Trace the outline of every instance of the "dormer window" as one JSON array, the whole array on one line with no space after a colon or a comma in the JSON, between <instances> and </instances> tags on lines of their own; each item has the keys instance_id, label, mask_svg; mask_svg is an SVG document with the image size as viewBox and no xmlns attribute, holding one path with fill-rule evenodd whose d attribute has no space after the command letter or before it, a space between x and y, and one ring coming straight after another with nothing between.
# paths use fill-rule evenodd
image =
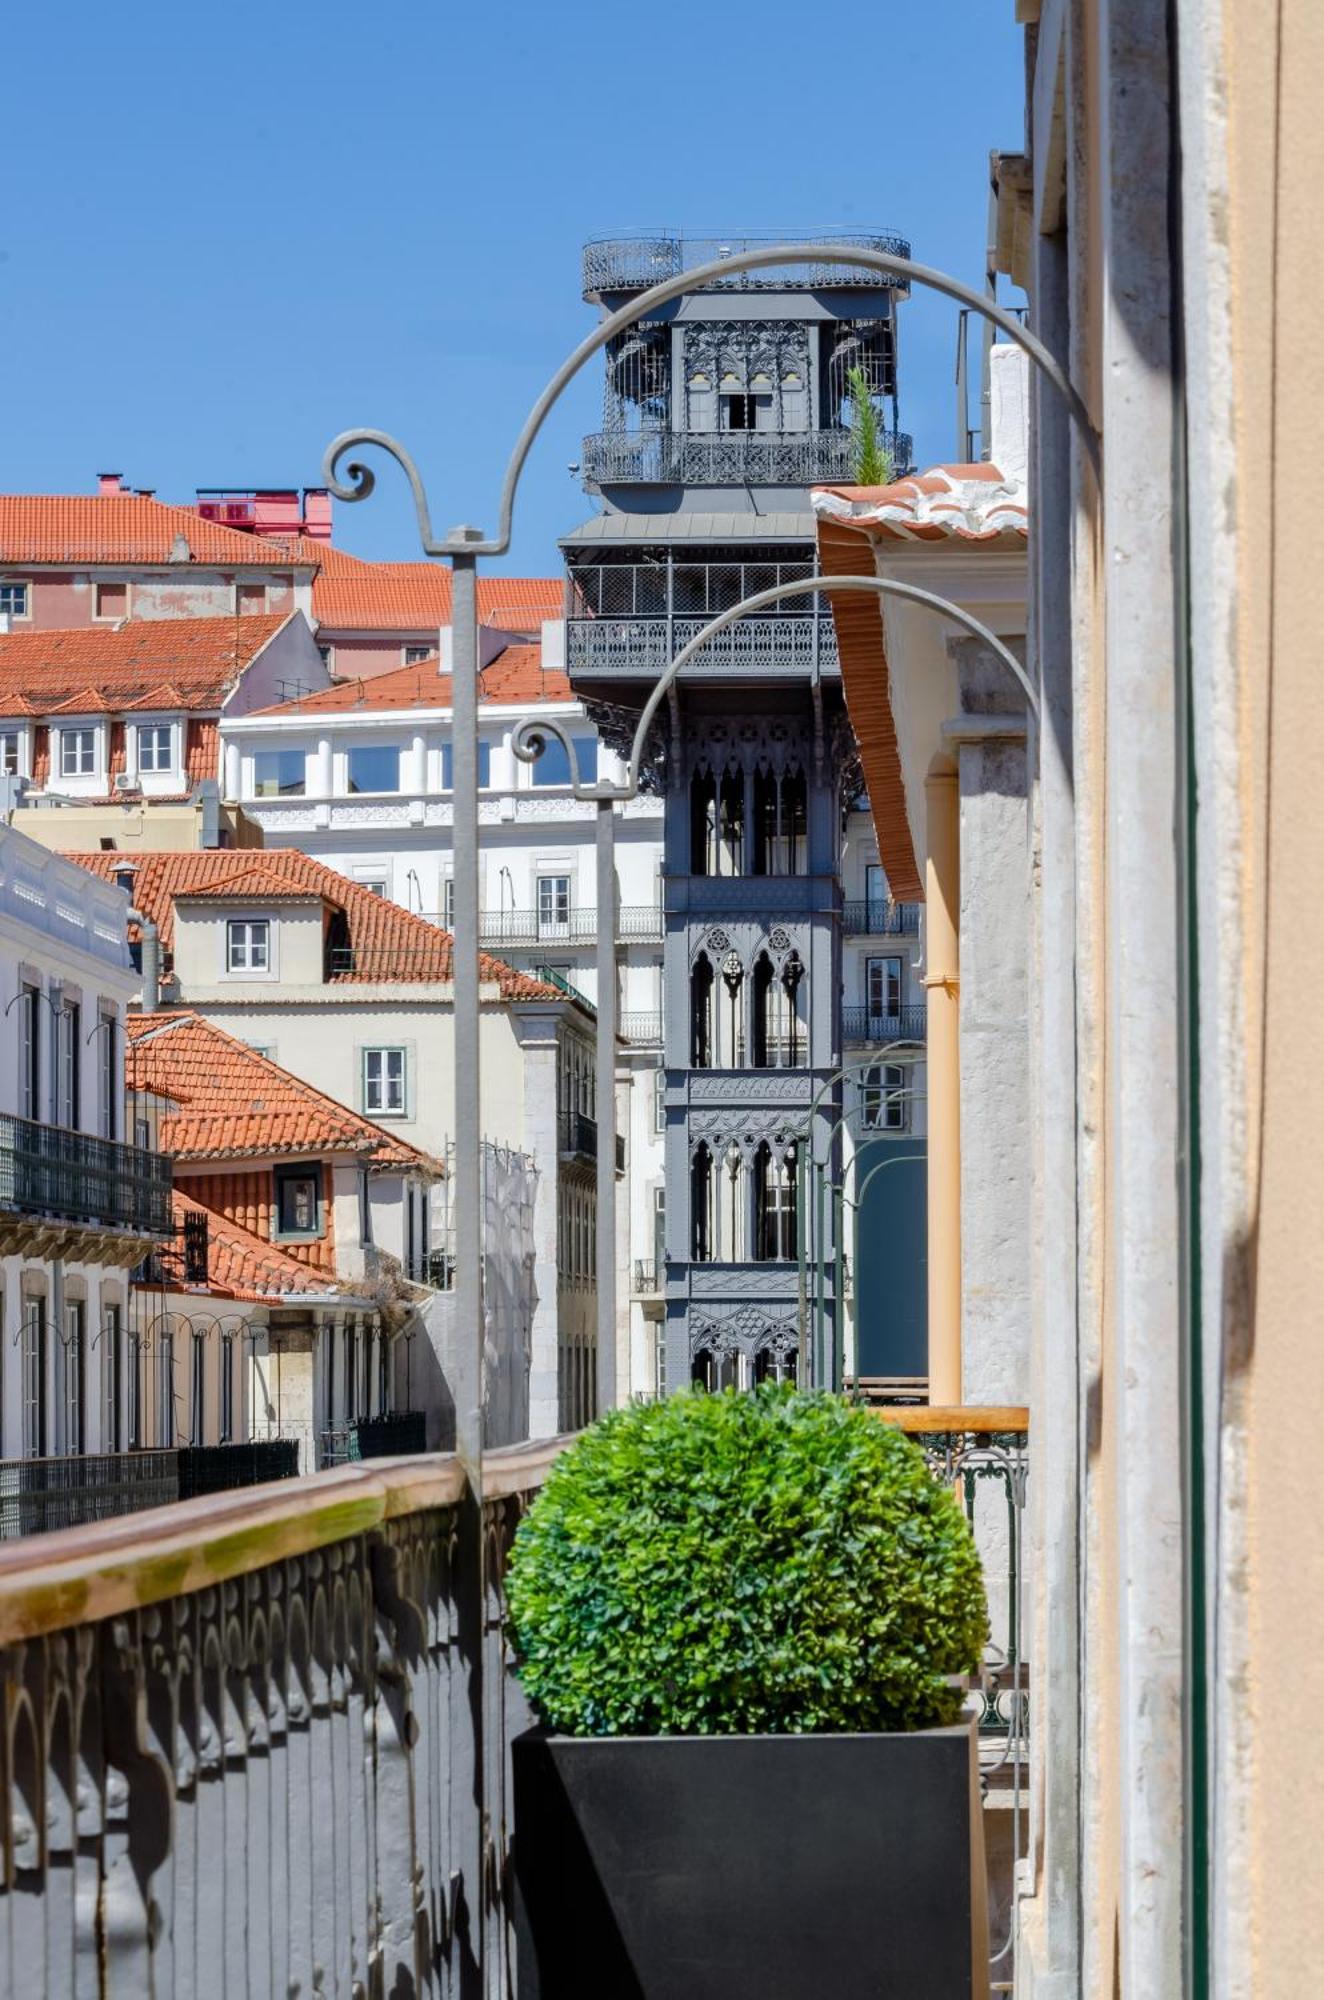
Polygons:
<instances>
[{"instance_id":1,"label":"dormer window","mask_svg":"<svg viewBox=\"0 0 1324 2000\"><path fill-rule=\"evenodd\" d=\"M270 968L270 919L264 918L230 919L227 923L227 969L233 973L267 973Z\"/></svg>"},{"instance_id":2,"label":"dormer window","mask_svg":"<svg viewBox=\"0 0 1324 2000\"><path fill-rule=\"evenodd\" d=\"M139 770L143 773L160 773L170 771L174 766L172 726L168 723L138 724L137 735Z\"/></svg>"},{"instance_id":3,"label":"dormer window","mask_svg":"<svg viewBox=\"0 0 1324 2000\"><path fill-rule=\"evenodd\" d=\"M96 771L96 729L87 728L60 729L60 772L62 777L90 775Z\"/></svg>"},{"instance_id":4,"label":"dormer window","mask_svg":"<svg viewBox=\"0 0 1324 2000\"><path fill-rule=\"evenodd\" d=\"M311 1238L321 1235L320 1173L315 1165L281 1166L275 1169L275 1209L273 1238Z\"/></svg>"},{"instance_id":5,"label":"dormer window","mask_svg":"<svg viewBox=\"0 0 1324 2000\"><path fill-rule=\"evenodd\" d=\"M15 618L26 618L28 614L28 585L24 582L2 582L0 586L0 614Z\"/></svg>"},{"instance_id":6,"label":"dormer window","mask_svg":"<svg viewBox=\"0 0 1324 2000\"><path fill-rule=\"evenodd\" d=\"M99 621L116 621L126 618L128 611L128 586L126 582L96 583L95 588L95 619Z\"/></svg>"}]
</instances>

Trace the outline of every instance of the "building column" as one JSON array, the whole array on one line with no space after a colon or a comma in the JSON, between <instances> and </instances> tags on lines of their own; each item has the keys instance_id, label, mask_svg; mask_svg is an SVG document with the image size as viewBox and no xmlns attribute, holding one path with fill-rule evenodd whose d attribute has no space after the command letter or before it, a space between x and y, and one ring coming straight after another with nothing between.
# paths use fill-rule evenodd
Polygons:
<instances>
[{"instance_id":1,"label":"building column","mask_svg":"<svg viewBox=\"0 0 1324 2000\"><path fill-rule=\"evenodd\" d=\"M927 1189L929 1401L943 1407L961 1403L961 1344L960 1103L959 1056L959 805L957 771L949 758L940 755L932 761L926 780L926 959L928 1110Z\"/></svg>"}]
</instances>

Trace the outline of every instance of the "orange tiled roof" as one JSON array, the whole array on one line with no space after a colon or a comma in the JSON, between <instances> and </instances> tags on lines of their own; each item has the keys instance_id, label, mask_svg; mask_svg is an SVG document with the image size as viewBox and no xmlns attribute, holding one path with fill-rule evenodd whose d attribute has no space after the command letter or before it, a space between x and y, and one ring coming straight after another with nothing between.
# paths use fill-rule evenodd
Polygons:
<instances>
[{"instance_id":1,"label":"orange tiled roof","mask_svg":"<svg viewBox=\"0 0 1324 2000\"><path fill-rule=\"evenodd\" d=\"M173 946L175 897L224 892L224 886L240 881L257 866L291 888L320 896L345 922L345 943L366 969L330 974L332 984L449 982L452 976L451 935L295 849L262 849L259 864L252 850L211 850L134 853L134 904L156 923L166 952ZM563 1000L562 992L485 953L480 955L481 976L509 1000ZM126 855L113 852L79 853L66 857L109 880L124 866Z\"/></svg>"},{"instance_id":2,"label":"orange tiled roof","mask_svg":"<svg viewBox=\"0 0 1324 2000\"><path fill-rule=\"evenodd\" d=\"M439 1176L443 1171L438 1162L321 1092L197 1014L183 1011L127 1016L127 1087L171 1100L177 1108L160 1120L160 1148L182 1160L215 1159L291 1154L306 1156L349 1153L373 1167L400 1167Z\"/></svg>"},{"instance_id":3,"label":"orange tiled roof","mask_svg":"<svg viewBox=\"0 0 1324 2000\"><path fill-rule=\"evenodd\" d=\"M939 541L952 537L986 542L1005 534L1028 535L1028 505L1024 486L1007 480L997 465L987 462L938 466L878 488L844 486L816 488L811 498L820 518L832 518L879 539L903 541Z\"/></svg>"},{"instance_id":4,"label":"orange tiled roof","mask_svg":"<svg viewBox=\"0 0 1324 2000\"><path fill-rule=\"evenodd\" d=\"M320 1279L313 1269L224 1216L187 1196L177 1186L171 1195L176 1236L161 1252L169 1281L181 1286L184 1263L184 1218L189 1213L205 1215L208 1227L207 1294L251 1303L275 1300L288 1295L324 1292L329 1301L339 1296L343 1288Z\"/></svg>"},{"instance_id":5,"label":"orange tiled roof","mask_svg":"<svg viewBox=\"0 0 1324 2000\"><path fill-rule=\"evenodd\" d=\"M425 561L386 562L362 560L343 551L297 538L300 552L316 551L321 565L313 587L314 622L328 630L431 633L451 621L451 572L447 565ZM479 621L520 631L561 615L565 588L560 578L511 578L484 574L476 583Z\"/></svg>"},{"instance_id":6,"label":"orange tiled roof","mask_svg":"<svg viewBox=\"0 0 1324 2000\"><path fill-rule=\"evenodd\" d=\"M298 699L253 713L280 714L354 711L368 713L400 709L449 708L452 700L452 677L441 672L439 657L433 654L429 659L362 680L346 680ZM519 642L507 646L480 672L480 703L508 705L541 701L569 701L576 698L567 675L559 669L542 669L540 644Z\"/></svg>"},{"instance_id":7,"label":"orange tiled roof","mask_svg":"<svg viewBox=\"0 0 1324 2000\"><path fill-rule=\"evenodd\" d=\"M74 629L15 631L0 635L0 715L28 715L118 713L130 710L219 711L239 677L295 613L281 613L234 617L140 619Z\"/></svg>"},{"instance_id":8,"label":"orange tiled roof","mask_svg":"<svg viewBox=\"0 0 1324 2000\"><path fill-rule=\"evenodd\" d=\"M59 564L133 566L196 565L287 570L306 566L310 558L283 545L202 519L192 508L173 506L143 495L26 495L0 494L0 566ZM176 551L181 536L189 554L182 561Z\"/></svg>"}]
</instances>

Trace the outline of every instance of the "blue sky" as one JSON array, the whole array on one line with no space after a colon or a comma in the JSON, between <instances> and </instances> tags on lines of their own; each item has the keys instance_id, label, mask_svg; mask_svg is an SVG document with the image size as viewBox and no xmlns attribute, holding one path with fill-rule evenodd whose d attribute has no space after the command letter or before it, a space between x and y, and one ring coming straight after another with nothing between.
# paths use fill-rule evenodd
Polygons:
<instances>
[{"instance_id":1,"label":"blue sky","mask_svg":"<svg viewBox=\"0 0 1324 2000\"><path fill-rule=\"evenodd\" d=\"M352 423L394 430L424 470L438 529L464 519L491 527L502 468L523 416L557 363L593 323L577 287L580 240L640 228L808 235L815 229L892 227L910 236L916 256L980 282L989 150L1020 143L1022 53L1010 0L887 0L861 17L774 0L748 13L541 0L481 8L448 0L325 0L318 6L48 0L16 11L9 24L0 253L0 341L7 395L0 486L8 490L91 492L97 470L114 469L169 500L203 486L317 483L323 444ZM594 509L566 468L598 421L601 388L591 366L551 420L523 482L510 564L516 574L555 571L555 537ZM922 462L952 456L955 308L918 296L902 311L902 417ZM364 555L414 557L418 549L403 483L386 471L371 502L338 510L336 540Z\"/></svg>"}]
</instances>

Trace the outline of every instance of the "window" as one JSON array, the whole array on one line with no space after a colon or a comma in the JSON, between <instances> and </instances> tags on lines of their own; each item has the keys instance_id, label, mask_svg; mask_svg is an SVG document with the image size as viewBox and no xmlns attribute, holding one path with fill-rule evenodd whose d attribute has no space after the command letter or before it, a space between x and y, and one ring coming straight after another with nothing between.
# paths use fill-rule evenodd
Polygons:
<instances>
[{"instance_id":1,"label":"window","mask_svg":"<svg viewBox=\"0 0 1324 2000\"><path fill-rule=\"evenodd\" d=\"M67 1300L65 1306L65 1322L62 1339L57 1346L56 1361L58 1374L57 1391L60 1426L59 1450L67 1454L80 1454L85 1450L84 1395L85 1360L84 1355L85 1305L82 1300Z\"/></svg>"},{"instance_id":2,"label":"window","mask_svg":"<svg viewBox=\"0 0 1324 2000\"><path fill-rule=\"evenodd\" d=\"M400 1047L366 1048L363 1052L363 1109L370 1114L403 1116L406 1111L406 1050Z\"/></svg>"},{"instance_id":3,"label":"window","mask_svg":"<svg viewBox=\"0 0 1324 2000\"><path fill-rule=\"evenodd\" d=\"M877 1064L865 1069L861 1078L863 1128L868 1131L903 1130L906 1124L905 1072L900 1066Z\"/></svg>"},{"instance_id":4,"label":"window","mask_svg":"<svg viewBox=\"0 0 1324 2000\"><path fill-rule=\"evenodd\" d=\"M454 924L454 880L452 876L443 876L440 883L441 922L444 929L453 930Z\"/></svg>"},{"instance_id":5,"label":"window","mask_svg":"<svg viewBox=\"0 0 1324 2000\"><path fill-rule=\"evenodd\" d=\"M865 961L867 1010L871 1021L896 1018L900 1013L902 985L902 962L900 956L870 957Z\"/></svg>"},{"instance_id":6,"label":"window","mask_svg":"<svg viewBox=\"0 0 1324 2000\"><path fill-rule=\"evenodd\" d=\"M139 1448L143 1443L142 1374L142 1344L139 1334L130 1335L129 1346L128 1403L128 1441L130 1448Z\"/></svg>"},{"instance_id":7,"label":"window","mask_svg":"<svg viewBox=\"0 0 1324 2000\"><path fill-rule=\"evenodd\" d=\"M328 669L332 668L334 657L334 648L329 644L318 644L317 651L324 664Z\"/></svg>"},{"instance_id":8,"label":"window","mask_svg":"<svg viewBox=\"0 0 1324 2000\"><path fill-rule=\"evenodd\" d=\"M282 1237L313 1237L321 1234L320 1174L315 1166L278 1167L275 1172L276 1234Z\"/></svg>"},{"instance_id":9,"label":"window","mask_svg":"<svg viewBox=\"0 0 1324 2000\"><path fill-rule=\"evenodd\" d=\"M432 658L436 649L425 644L405 644L404 649L404 662L406 666L420 664Z\"/></svg>"},{"instance_id":10,"label":"window","mask_svg":"<svg viewBox=\"0 0 1324 2000\"><path fill-rule=\"evenodd\" d=\"M222 1332L220 1344L220 1387L219 1442L224 1443L230 1442L234 1435L234 1335L228 1332Z\"/></svg>"},{"instance_id":11,"label":"window","mask_svg":"<svg viewBox=\"0 0 1324 2000\"><path fill-rule=\"evenodd\" d=\"M206 1337L204 1331L194 1330L190 1340L191 1360L190 1383L190 1442L196 1446L206 1443L205 1425L206 1421Z\"/></svg>"},{"instance_id":12,"label":"window","mask_svg":"<svg viewBox=\"0 0 1324 2000\"><path fill-rule=\"evenodd\" d=\"M653 1099L654 1129L658 1134L666 1130L666 1072L660 1065L654 1072Z\"/></svg>"},{"instance_id":13,"label":"window","mask_svg":"<svg viewBox=\"0 0 1324 2000\"><path fill-rule=\"evenodd\" d=\"M231 972L268 972L270 968L270 920L265 918L253 919L232 919L227 922L227 969Z\"/></svg>"},{"instance_id":14,"label":"window","mask_svg":"<svg viewBox=\"0 0 1324 2000\"><path fill-rule=\"evenodd\" d=\"M119 1024L115 1013L103 1010L100 1015L98 1030L98 1126L101 1136L110 1139L118 1138L119 1114Z\"/></svg>"},{"instance_id":15,"label":"window","mask_svg":"<svg viewBox=\"0 0 1324 2000\"><path fill-rule=\"evenodd\" d=\"M348 790L350 794L381 793L394 793L399 791L399 768L400 752L397 746L353 746L348 753Z\"/></svg>"},{"instance_id":16,"label":"window","mask_svg":"<svg viewBox=\"0 0 1324 2000\"><path fill-rule=\"evenodd\" d=\"M878 864L868 864L865 869L865 883L868 927L872 930L879 930L885 922L889 898L884 869Z\"/></svg>"},{"instance_id":17,"label":"window","mask_svg":"<svg viewBox=\"0 0 1324 2000\"><path fill-rule=\"evenodd\" d=\"M174 1331L163 1331L157 1337L157 1444L159 1448L173 1448L175 1440Z\"/></svg>"},{"instance_id":18,"label":"window","mask_svg":"<svg viewBox=\"0 0 1324 2000\"><path fill-rule=\"evenodd\" d=\"M173 769L173 731L170 723L160 724L139 724L137 732L139 770L145 773L167 772Z\"/></svg>"},{"instance_id":19,"label":"window","mask_svg":"<svg viewBox=\"0 0 1324 2000\"><path fill-rule=\"evenodd\" d=\"M387 878L379 876L364 876L356 873L355 879L361 887L384 899L388 898L389 888Z\"/></svg>"},{"instance_id":20,"label":"window","mask_svg":"<svg viewBox=\"0 0 1324 2000\"><path fill-rule=\"evenodd\" d=\"M20 1012L20 1112L26 1119L35 1120L41 1117L42 1096L41 1083L40 1009L42 995L35 985L23 985Z\"/></svg>"},{"instance_id":21,"label":"window","mask_svg":"<svg viewBox=\"0 0 1324 2000\"><path fill-rule=\"evenodd\" d=\"M96 732L93 728L62 729L60 731L60 770L62 777L92 774L96 768Z\"/></svg>"},{"instance_id":22,"label":"window","mask_svg":"<svg viewBox=\"0 0 1324 2000\"><path fill-rule=\"evenodd\" d=\"M107 1304L104 1309L102 1344L103 1421L102 1428L102 1446L105 1451L118 1452L123 1448L122 1423L123 1399L123 1337L122 1308L117 1304Z\"/></svg>"},{"instance_id":23,"label":"window","mask_svg":"<svg viewBox=\"0 0 1324 2000\"><path fill-rule=\"evenodd\" d=\"M76 1002L66 1001L56 1018L57 1046L56 1123L76 1130L80 1123L81 1072L81 1006Z\"/></svg>"},{"instance_id":24,"label":"window","mask_svg":"<svg viewBox=\"0 0 1324 2000\"><path fill-rule=\"evenodd\" d=\"M530 767L532 785L537 787L568 786L571 782L570 760L566 749L557 738L549 736L545 739L543 751ZM573 740L577 761L579 782L593 782L597 776L597 738L592 736L575 736Z\"/></svg>"},{"instance_id":25,"label":"window","mask_svg":"<svg viewBox=\"0 0 1324 2000\"><path fill-rule=\"evenodd\" d=\"M563 929L568 925L570 913L570 877L566 875L541 875L537 881L537 913L539 936L558 929Z\"/></svg>"},{"instance_id":26,"label":"window","mask_svg":"<svg viewBox=\"0 0 1324 2000\"><path fill-rule=\"evenodd\" d=\"M96 583L95 588L95 618L99 620L118 620L126 617L128 610L128 586L126 582L112 583Z\"/></svg>"},{"instance_id":27,"label":"window","mask_svg":"<svg viewBox=\"0 0 1324 2000\"><path fill-rule=\"evenodd\" d=\"M490 788L491 742L480 739L477 746L478 758L478 784L480 789ZM453 745L448 742L442 745L442 791L453 790Z\"/></svg>"},{"instance_id":28,"label":"window","mask_svg":"<svg viewBox=\"0 0 1324 2000\"><path fill-rule=\"evenodd\" d=\"M20 582L2 582L0 586L0 615L7 615L13 618L25 618L28 614L28 584Z\"/></svg>"},{"instance_id":29,"label":"window","mask_svg":"<svg viewBox=\"0 0 1324 2000\"><path fill-rule=\"evenodd\" d=\"M29 1457L44 1457L46 1453L46 1310L44 1297L29 1297L24 1301L22 1341L22 1379L23 1453Z\"/></svg>"},{"instance_id":30,"label":"window","mask_svg":"<svg viewBox=\"0 0 1324 2000\"><path fill-rule=\"evenodd\" d=\"M306 754L300 750L256 751L253 760L253 796L257 798L284 796L300 796L304 794L306 779Z\"/></svg>"},{"instance_id":31,"label":"window","mask_svg":"<svg viewBox=\"0 0 1324 2000\"><path fill-rule=\"evenodd\" d=\"M0 731L0 776L20 775L20 736L18 730Z\"/></svg>"}]
</instances>

